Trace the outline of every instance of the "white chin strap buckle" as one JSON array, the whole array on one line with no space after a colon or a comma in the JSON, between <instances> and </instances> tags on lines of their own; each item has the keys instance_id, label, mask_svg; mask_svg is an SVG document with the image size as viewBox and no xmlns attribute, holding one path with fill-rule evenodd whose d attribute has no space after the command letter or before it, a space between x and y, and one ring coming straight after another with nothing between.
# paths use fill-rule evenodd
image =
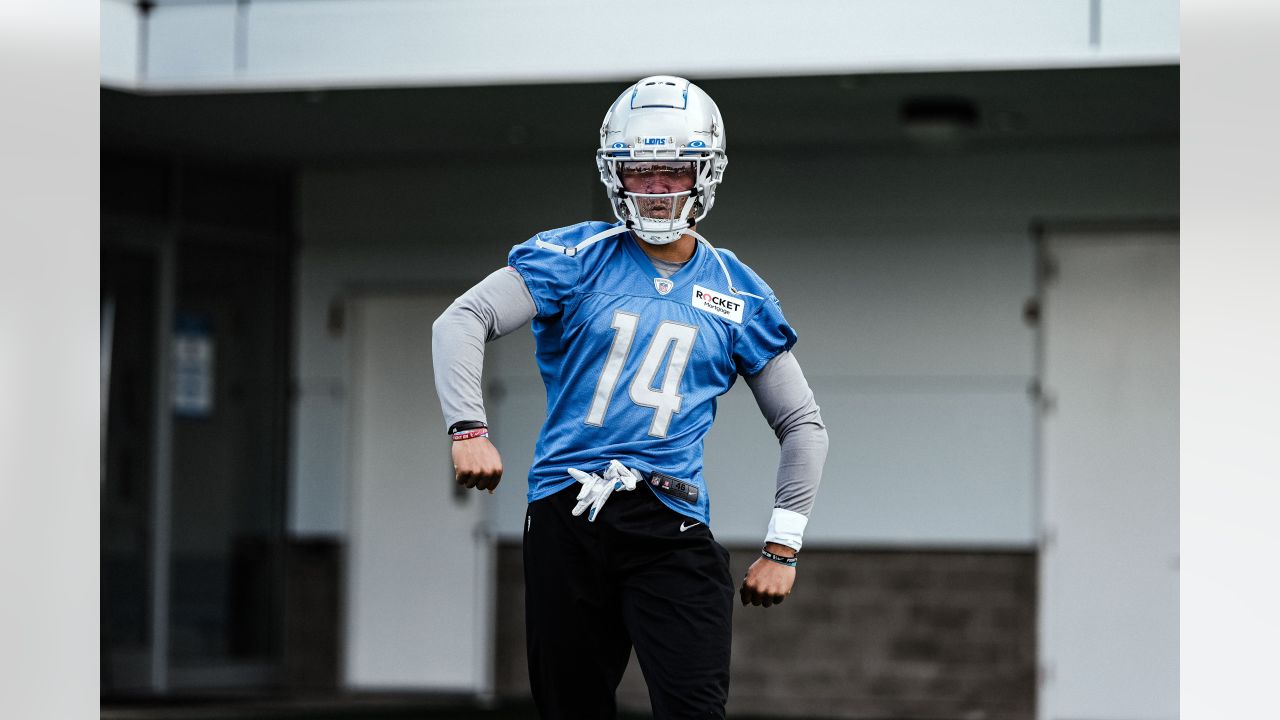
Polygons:
<instances>
[{"instance_id":1,"label":"white chin strap buckle","mask_svg":"<svg viewBox=\"0 0 1280 720\"><path fill-rule=\"evenodd\" d=\"M600 510L614 492L619 490L634 491L640 475L616 460L611 460L602 477L594 473L586 473L571 467L567 470L575 480L583 485L577 497L578 502L572 511L572 516L579 516L589 508L588 520L593 523Z\"/></svg>"}]
</instances>

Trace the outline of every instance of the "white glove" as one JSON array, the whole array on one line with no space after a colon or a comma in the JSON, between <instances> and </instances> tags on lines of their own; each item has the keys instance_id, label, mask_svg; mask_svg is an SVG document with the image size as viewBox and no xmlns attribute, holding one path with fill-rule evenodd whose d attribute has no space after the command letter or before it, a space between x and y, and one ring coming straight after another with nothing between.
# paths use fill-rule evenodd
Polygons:
<instances>
[{"instance_id":1,"label":"white glove","mask_svg":"<svg viewBox=\"0 0 1280 720\"><path fill-rule=\"evenodd\" d=\"M620 490L633 491L639 479L637 474L616 460L612 460L602 477L593 473L586 473L574 468L568 468L569 474L583 486L577 497L578 503L572 511L572 516L580 516L589 506L588 520L593 523L598 513L613 492Z\"/></svg>"}]
</instances>

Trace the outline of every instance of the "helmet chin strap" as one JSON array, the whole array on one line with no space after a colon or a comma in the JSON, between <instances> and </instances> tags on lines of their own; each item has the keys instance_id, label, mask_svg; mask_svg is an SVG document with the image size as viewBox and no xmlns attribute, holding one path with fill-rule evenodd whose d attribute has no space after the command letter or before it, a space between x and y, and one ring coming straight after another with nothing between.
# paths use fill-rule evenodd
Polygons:
<instances>
[{"instance_id":1,"label":"helmet chin strap","mask_svg":"<svg viewBox=\"0 0 1280 720\"><path fill-rule=\"evenodd\" d=\"M628 227L635 235L648 244L653 245L666 245L674 242L680 239L683 235L688 233L689 228L677 229L657 233L641 230L632 225Z\"/></svg>"},{"instance_id":2,"label":"helmet chin strap","mask_svg":"<svg viewBox=\"0 0 1280 720\"><path fill-rule=\"evenodd\" d=\"M752 297L763 301L764 297L749 292L738 290L734 285L726 265L718 251L707 239L691 228L688 228L683 232L694 237L711 251L721 268L727 283L732 294Z\"/></svg>"}]
</instances>

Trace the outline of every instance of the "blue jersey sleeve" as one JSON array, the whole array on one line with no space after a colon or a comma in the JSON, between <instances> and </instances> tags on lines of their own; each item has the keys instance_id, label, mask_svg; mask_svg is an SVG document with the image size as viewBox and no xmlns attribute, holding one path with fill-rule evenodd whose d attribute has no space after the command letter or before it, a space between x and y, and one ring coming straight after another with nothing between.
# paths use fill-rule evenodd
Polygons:
<instances>
[{"instance_id":1,"label":"blue jersey sleeve","mask_svg":"<svg viewBox=\"0 0 1280 720\"><path fill-rule=\"evenodd\" d=\"M581 272L581 264L574 258L555 250L539 246L540 235L514 247L509 254L508 263L523 279L534 301L538 317L549 317L560 314L577 285Z\"/></svg>"},{"instance_id":2,"label":"blue jersey sleeve","mask_svg":"<svg viewBox=\"0 0 1280 720\"><path fill-rule=\"evenodd\" d=\"M782 352L790 350L797 342L797 334L784 317L779 301L773 293L769 293L762 306L744 325L738 336L733 352L733 357L738 373L744 376L752 376L760 372L769 361Z\"/></svg>"}]
</instances>

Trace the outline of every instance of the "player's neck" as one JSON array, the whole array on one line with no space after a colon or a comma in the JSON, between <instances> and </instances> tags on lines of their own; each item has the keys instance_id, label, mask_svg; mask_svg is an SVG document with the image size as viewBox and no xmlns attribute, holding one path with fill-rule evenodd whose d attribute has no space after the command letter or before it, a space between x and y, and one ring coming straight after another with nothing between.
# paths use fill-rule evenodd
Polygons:
<instances>
[{"instance_id":1,"label":"player's neck","mask_svg":"<svg viewBox=\"0 0 1280 720\"><path fill-rule=\"evenodd\" d=\"M633 238L645 254L651 258L673 263L681 263L686 262L692 258L695 252L697 244L696 238L690 235L683 235L678 239L670 243L659 245L655 245L636 238Z\"/></svg>"}]
</instances>

